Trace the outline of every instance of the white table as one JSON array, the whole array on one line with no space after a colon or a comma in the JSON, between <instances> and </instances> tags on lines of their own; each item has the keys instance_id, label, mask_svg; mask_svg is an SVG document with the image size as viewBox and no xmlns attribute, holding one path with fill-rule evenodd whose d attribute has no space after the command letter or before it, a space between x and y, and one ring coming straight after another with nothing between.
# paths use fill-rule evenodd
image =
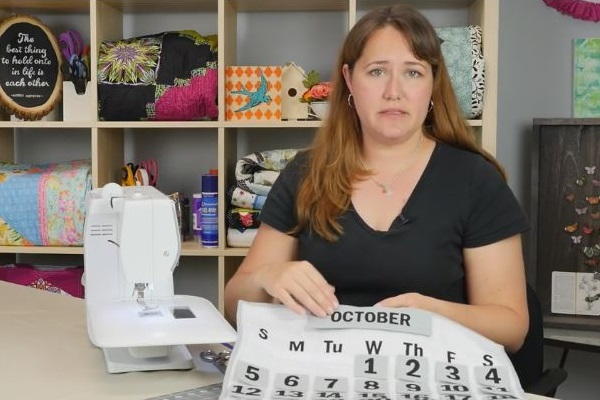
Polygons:
<instances>
[{"instance_id":1,"label":"white table","mask_svg":"<svg viewBox=\"0 0 600 400\"><path fill-rule=\"evenodd\" d=\"M52 400L141 399L184 390L221 381L223 376L210 364L198 365L201 370L175 371L135 372L121 374L110 374L106 371L102 352L89 342L85 319L85 305L81 299L53 294L0 281L0 399L37 399ZM528 394L528 400L539 400L548 398Z\"/></svg>"},{"instance_id":2,"label":"white table","mask_svg":"<svg viewBox=\"0 0 600 400\"><path fill-rule=\"evenodd\" d=\"M205 370L137 372L121 374L110 374L106 371L103 353L90 343L87 333L84 302L80 299L53 294L39 290L7 283L0 281L0 399L59 399L63 400L128 399L138 400L222 381L222 375L211 365L205 364Z\"/></svg>"}]
</instances>

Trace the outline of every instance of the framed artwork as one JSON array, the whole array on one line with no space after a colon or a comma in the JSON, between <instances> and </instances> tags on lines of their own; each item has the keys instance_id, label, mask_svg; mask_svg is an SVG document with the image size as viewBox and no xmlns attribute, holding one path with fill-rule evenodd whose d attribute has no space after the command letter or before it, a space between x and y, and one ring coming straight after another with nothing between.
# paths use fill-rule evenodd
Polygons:
<instances>
[{"instance_id":1,"label":"framed artwork","mask_svg":"<svg viewBox=\"0 0 600 400\"><path fill-rule=\"evenodd\" d=\"M541 303L545 325L564 328L600 330L600 118L575 118L571 119L533 119L534 137L532 149L531 208L530 216L532 231L530 237L529 279L535 281L535 288Z\"/></svg>"},{"instance_id":2,"label":"framed artwork","mask_svg":"<svg viewBox=\"0 0 600 400\"><path fill-rule=\"evenodd\" d=\"M600 38L583 38L581 39L574 39L573 92L573 116L579 118L600 117Z\"/></svg>"},{"instance_id":3,"label":"framed artwork","mask_svg":"<svg viewBox=\"0 0 600 400\"><path fill-rule=\"evenodd\" d=\"M225 68L225 82L226 120L231 121L279 121L282 117L281 95L282 85L282 67L277 65L269 66L229 66Z\"/></svg>"},{"instance_id":4,"label":"framed artwork","mask_svg":"<svg viewBox=\"0 0 600 400\"><path fill-rule=\"evenodd\" d=\"M62 76L60 72L61 60L59 44L49 28L36 18L24 15L15 15L0 22L0 106L22 119L31 120L38 120L50 113L60 99L62 87Z\"/></svg>"}]
</instances>

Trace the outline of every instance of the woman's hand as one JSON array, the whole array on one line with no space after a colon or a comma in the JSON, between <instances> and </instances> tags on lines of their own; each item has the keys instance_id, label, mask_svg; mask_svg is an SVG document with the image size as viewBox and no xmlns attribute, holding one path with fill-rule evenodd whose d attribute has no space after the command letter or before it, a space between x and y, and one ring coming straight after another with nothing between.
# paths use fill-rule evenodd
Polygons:
<instances>
[{"instance_id":1,"label":"woman's hand","mask_svg":"<svg viewBox=\"0 0 600 400\"><path fill-rule=\"evenodd\" d=\"M335 295L335 290L316 269L312 264L306 261L291 261L278 265L266 265L258 270L255 276L256 282L271 296L298 314L304 314L307 309L315 315L321 317L331 314L339 304Z\"/></svg>"},{"instance_id":2,"label":"woman's hand","mask_svg":"<svg viewBox=\"0 0 600 400\"><path fill-rule=\"evenodd\" d=\"M433 298L426 296L422 295L419 293L411 292L413 293L406 293L396 296L387 298L382 300L375 304L375 306L390 307L408 307L426 310L429 310L430 302Z\"/></svg>"}]
</instances>

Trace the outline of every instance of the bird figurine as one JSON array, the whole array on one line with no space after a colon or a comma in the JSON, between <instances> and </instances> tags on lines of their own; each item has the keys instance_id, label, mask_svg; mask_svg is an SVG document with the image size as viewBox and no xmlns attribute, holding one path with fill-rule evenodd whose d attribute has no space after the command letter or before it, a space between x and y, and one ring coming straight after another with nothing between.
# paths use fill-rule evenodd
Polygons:
<instances>
[{"instance_id":1,"label":"bird figurine","mask_svg":"<svg viewBox=\"0 0 600 400\"><path fill-rule=\"evenodd\" d=\"M243 106L234 112L239 112L248 110L261 104L262 103L271 103L271 98L267 94L267 87L268 87L266 78L261 73L261 83L258 89L254 92L246 90L231 91L232 94L240 94L249 97L248 102Z\"/></svg>"}]
</instances>

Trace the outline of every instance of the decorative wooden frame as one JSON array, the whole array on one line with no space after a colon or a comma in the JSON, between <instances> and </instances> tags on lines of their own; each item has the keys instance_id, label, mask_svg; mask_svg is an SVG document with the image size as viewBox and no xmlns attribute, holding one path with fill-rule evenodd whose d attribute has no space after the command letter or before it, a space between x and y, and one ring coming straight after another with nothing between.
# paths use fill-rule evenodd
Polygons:
<instances>
[{"instance_id":1,"label":"decorative wooden frame","mask_svg":"<svg viewBox=\"0 0 600 400\"><path fill-rule=\"evenodd\" d=\"M545 326L551 327L600 331L600 317L596 316L558 314L551 313L551 272L557 266L566 272L593 272L600 271L600 265L593 269L583 265L581 261L586 259L580 252L582 244L571 246L569 234L563 229L576 214L570 215L564 211L570 207L574 207L565 196L580 188L580 194L590 188L576 183L578 173L591 183L593 175L585 175L585 166L597 159L596 147L591 143L600 143L600 119L590 118L573 118L571 119L533 119L533 129L531 175L530 222L532 227L529 237L528 278L535 288L541 303ZM600 221L595 226L594 238L600 241ZM553 149L542 148L543 143L554 140L555 145ZM600 163L596 169L595 175L600 174ZM545 135L556 135L556 138L544 138ZM600 205L596 205L593 211L600 210ZM553 183L552 187L547 186L549 182ZM584 161L580 155L586 156Z\"/></svg>"},{"instance_id":2,"label":"decorative wooden frame","mask_svg":"<svg viewBox=\"0 0 600 400\"><path fill-rule=\"evenodd\" d=\"M20 104L7 94L1 83L0 85L0 104L11 113L22 119L29 120L38 120L52 111L56 104L60 99L62 88L62 75L61 71L62 57L57 39L53 34L48 27L43 24L40 20L34 17L25 15L15 15L0 22L0 37L12 26L19 23L27 23L38 27L44 32L54 51L57 62L56 65L56 81L49 97L43 104L32 107L27 107Z\"/></svg>"}]
</instances>

